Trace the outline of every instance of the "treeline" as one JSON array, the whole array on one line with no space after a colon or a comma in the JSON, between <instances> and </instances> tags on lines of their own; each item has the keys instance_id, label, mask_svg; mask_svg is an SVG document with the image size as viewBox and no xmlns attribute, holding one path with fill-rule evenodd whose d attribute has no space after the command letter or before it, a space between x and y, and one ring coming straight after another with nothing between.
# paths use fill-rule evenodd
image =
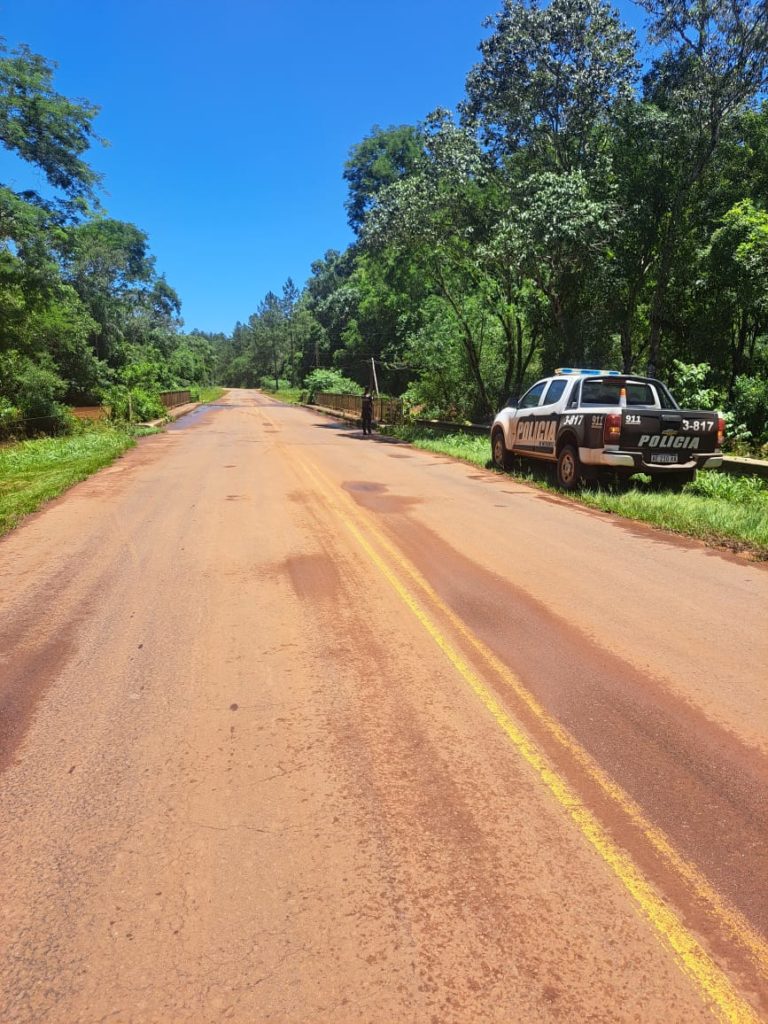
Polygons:
<instances>
[{"instance_id":1,"label":"treeline","mask_svg":"<svg viewBox=\"0 0 768 1024\"><path fill-rule=\"evenodd\" d=\"M140 419L163 412L156 395L163 389L212 382L216 371L216 347L210 335L182 333L179 296L155 267L146 234L134 225L109 218L98 203L99 178L83 157L90 146L101 142L93 127L98 108L86 102L70 100L56 91L53 84L54 65L25 46L10 50L0 38L0 143L19 160L19 174L44 183L39 190L0 183L0 437L46 430L65 430L69 422L66 406L105 400L118 412L129 404Z\"/></svg>"},{"instance_id":2,"label":"treeline","mask_svg":"<svg viewBox=\"0 0 768 1024\"><path fill-rule=\"evenodd\" d=\"M537 375L559 365L613 366L672 379L684 401L728 408L732 434L756 444L768 442L768 106L763 101L768 63L768 13L764 0L641 0L648 17L646 38L640 41L604 0L552 0L546 8L531 0L506 0L479 46L480 60L467 77L465 98L455 114L439 108L418 124L375 129L352 150L343 174L348 186L347 213L356 238L345 252L329 251L312 266L312 275L301 293L289 281L281 296L270 293L246 324L239 324L219 348L221 383L251 386L276 378L296 386L312 367L327 366L368 384L371 358L376 359L381 389L400 394L431 415L484 418Z\"/></svg>"}]
</instances>

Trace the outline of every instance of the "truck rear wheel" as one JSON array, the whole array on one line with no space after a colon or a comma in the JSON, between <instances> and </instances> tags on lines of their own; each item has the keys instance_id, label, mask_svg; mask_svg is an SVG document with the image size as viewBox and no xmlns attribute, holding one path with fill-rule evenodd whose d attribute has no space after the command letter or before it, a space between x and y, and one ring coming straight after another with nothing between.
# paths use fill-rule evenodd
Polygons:
<instances>
[{"instance_id":1,"label":"truck rear wheel","mask_svg":"<svg viewBox=\"0 0 768 1024\"><path fill-rule=\"evenodd\" d=\"M572 491L578 487L581 477L581 468L577 452L574 446L566 443L559 452L557 460L557 482L559 487L566 491Z\"/></svg>"}]
</instances>

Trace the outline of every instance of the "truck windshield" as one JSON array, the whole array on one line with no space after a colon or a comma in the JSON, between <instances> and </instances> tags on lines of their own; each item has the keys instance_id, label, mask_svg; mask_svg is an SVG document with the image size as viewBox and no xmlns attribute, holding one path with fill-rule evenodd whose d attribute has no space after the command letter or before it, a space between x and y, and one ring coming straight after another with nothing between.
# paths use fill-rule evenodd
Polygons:
<instances>
[{"instance_id":1,"label":"truck windshield","mask_svg":"<svg viewBox=\"0 0 768 1024\"><path fill-rule=\"evenodd\" d=\"M618 406L622 387L626 387L627 406L645 406L658 407L659 403L654 389L648 383L624 381L617 379L584 379L582 387L582 405L609 406Z\"/></svg>"}]
</instances>

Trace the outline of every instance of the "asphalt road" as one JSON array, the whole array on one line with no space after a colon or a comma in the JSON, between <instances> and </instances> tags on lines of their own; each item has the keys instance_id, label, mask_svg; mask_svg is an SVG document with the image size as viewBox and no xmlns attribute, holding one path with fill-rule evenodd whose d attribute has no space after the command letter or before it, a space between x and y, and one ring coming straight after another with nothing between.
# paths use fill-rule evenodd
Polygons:
<instances>
[{"instance_id":1,"label":"asphalt road","mask_svg":"<svg viewBox=\"0 0 768 1024\"><path fill-rule=\"evenodd\" d=\"M768 1019L768 570L761 566L577 507L494 474L409 448L247 391L231 391L220 402L185 417L33 516L0 543L0 1017L3 1024L170 1024L219 1022L479 1024L483 1022L755 1022Z\"/></svg>"}]
</instances>

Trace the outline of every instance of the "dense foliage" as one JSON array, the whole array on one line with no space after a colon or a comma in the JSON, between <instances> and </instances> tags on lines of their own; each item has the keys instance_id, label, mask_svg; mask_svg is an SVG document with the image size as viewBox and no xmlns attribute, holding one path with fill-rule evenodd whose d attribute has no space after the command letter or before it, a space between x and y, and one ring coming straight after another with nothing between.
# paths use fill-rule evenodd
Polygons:
<instances>
[{"instance_id":1,"label":"dense foliage","mask_svg":"<svg viewBox=\"0 0 768 1024\"><path fill-rule=\"evenodd\" d=\"M269 296L246 325L239 325L221 351L223 373L228 383L253 384L266 372L299 384L311 367L330 366L367 385L375 358L381 389L400 394L428 413L474 419L488 417L508 396L559 364L606 366L660 375L679 388L699 403L728 409L732 436L755 445L768 443L768 105L763 102L768 64L768 11L763 0L641 0L648 15L648 39L639 41L606 0L504 0L501 11L488 20L478 63L468 74L465 99L456 114L438 109L417 125L373 129L351 152L343 173L349 187L347 210L356 241L344 252L329 251L312 266L312 275L300 296Z\"/></svg>"},{"instance_id":2,"label":"dense foliage","mask_svg":"<svg viewBox=\"0 0 768 1024\"><path fill-rule=\"evenodd\" d=\"M109 218L98 202L99 179L83 158L90 146L100 141L94 130L95 106L60 95L53 86L54 64L23 46L10 51L0 38L0 142L18 161L18 177L44 183L41 190L0 185L0 436L67 429L67 405L106 400L118 411L129 406L140 413L158 410L158 391L194 383L211 383L215 365L214 339L199 333L182 334L179 297L157 270L145 234L136 226Z\"/></svg>"}]
</instances>

